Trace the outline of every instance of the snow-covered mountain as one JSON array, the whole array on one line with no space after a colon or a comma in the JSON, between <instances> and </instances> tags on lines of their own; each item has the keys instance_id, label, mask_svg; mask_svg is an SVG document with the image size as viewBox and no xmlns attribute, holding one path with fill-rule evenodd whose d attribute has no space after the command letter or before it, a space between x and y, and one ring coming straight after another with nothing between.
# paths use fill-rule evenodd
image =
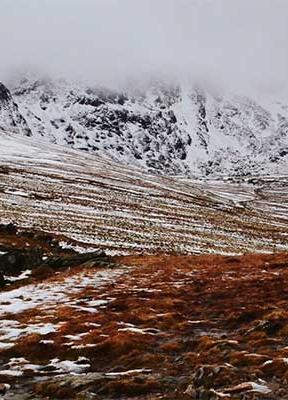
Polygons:
<instances>
[{"instance_id":1,"label":"snow-covered mountain","mask_svg":"<svg viewBox=\"0 0 288 400\"><path fill-rule=\"evenodd\" d=\"M275 173L287 170L288 162L288 103L262 98L256 101L251 98L228 94L220 94L194 86L175 84L154 83L144 89L138 90L113 90L57 80L41 80L23 79L9 85L10 93L2 84L0 88L0 127L19 132L24 135L41 136L50 142L64 145L100 155L109 155L115 160L125 164L137 166L154 173L193 175L203 175Z\"/></svg>"}]
</instances>

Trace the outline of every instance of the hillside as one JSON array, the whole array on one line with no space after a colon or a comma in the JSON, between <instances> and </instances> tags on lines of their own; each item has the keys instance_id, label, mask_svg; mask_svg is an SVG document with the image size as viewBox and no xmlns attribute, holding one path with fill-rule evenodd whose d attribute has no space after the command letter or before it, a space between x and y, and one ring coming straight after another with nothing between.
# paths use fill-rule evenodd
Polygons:
<instances>
[{"instance_id":1,"label":"hillside","mask_svg":"<svg viewBox=\"0 0 288 400\"><path fill-rule=\"evenodd\" d=\"M189 177L200 176L273 174L287 172L288 150L288 100L275 97L246 97L214 89L183 83L152 82L137 89L112 89L76 82L51 79L34 79L29 77L8 82L10 106L5 99L6 118L0 117L0 127L5 120L5 130L18 132L25 135L31 135L48 141L102 156L108 156L126 165L139 167L151 173L169 175L181 174Z\"/></svg>"},{"instance_id":2,"label":"hillside","mask_svg":"<svg viewBox=\"0 0 288 400\"><path fill-rule=\"evenodd\" d=\"M162 177L145 173L139 169L126 167L109 159L73 150L13 134L0 133L0 210L2 223L14 222L21 227L33 227L67 236L64 246L80 246L80 251L90 248L95 249L102 248L114 254L149 253L161 252L194 253L216 253L230 254L254 251L270 251L287 249L287 180L285 176L255 178L248 181L236 181L186 180L182 178Z\"/></svg>"}]
</instances>

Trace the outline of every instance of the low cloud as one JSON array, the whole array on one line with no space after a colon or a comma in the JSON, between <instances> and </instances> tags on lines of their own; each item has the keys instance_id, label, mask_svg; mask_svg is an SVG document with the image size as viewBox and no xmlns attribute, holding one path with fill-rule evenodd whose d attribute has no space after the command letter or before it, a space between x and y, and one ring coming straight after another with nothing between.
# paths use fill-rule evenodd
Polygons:
<instances>
[{"instance_id":1,"label":"low cloud","mask_svg":"<svg viewBox=\"0 0 288 400\"><path fill-rule=\"evenodd\" d=\"M0 0L0 48L1 60L0 73L3 79L15 71L32 70L64 77L86 80L104 84L121 84L128 80L145 80L151 77L213 81L237 89L253 88L270 92L283 91L288 94L288 0L70 0Z\"/></svg>"}]
</instances>

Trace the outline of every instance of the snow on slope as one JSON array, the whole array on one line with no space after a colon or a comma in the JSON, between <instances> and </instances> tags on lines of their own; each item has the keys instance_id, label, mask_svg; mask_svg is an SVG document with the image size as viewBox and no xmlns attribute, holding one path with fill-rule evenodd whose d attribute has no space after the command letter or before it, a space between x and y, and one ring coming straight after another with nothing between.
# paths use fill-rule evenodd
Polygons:
<instances>
[{"instance_id":1,"label":"snow on slope","mask_svg":"<svg viewBox=\"0 0 288 400\"><path fill-rule=\"evenodd\" d=\"M2 132L0 136L0 223L14 222L21 226L38 228L51 232L60 233L77 241L79 246L93 248L102 248L115 254L132 253L176 252L181 253L240 253L250 251L270 251L287 249L287 224L288 196L287 177L266 177L250 179L251 183L241 182L197 181L190 179L157 176L145 173L140 169L127 167L102 157L29 138Z\"/></svg>"},{"instance_id":2,"label":"snow on slope","mask_svg":"<svg viewBox=\"0 0 288 400\"><path fill-rule=\"evenodd\" d=\"M152 173L194 175L226 175L273 174L287 171L288 161L288 98L286 101L262 97L255 99L202 89L195 86L154 82L148 87L137 90L115 91L72 82L28 78L18 82L14 81L10 86L13 97L34 136L40 136L48 141L100 155L109 155L115 160L130 165L138 166Z\"/></svg>"}]
</instances>

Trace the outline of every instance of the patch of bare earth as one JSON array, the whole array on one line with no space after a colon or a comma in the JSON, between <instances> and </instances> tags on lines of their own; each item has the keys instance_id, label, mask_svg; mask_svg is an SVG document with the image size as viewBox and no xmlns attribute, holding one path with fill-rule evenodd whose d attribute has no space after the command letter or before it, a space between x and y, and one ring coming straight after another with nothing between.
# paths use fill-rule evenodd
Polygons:
<instances>
[{"instance_id":1,"label":"patch of bare earth","mask_svg":"<svg viewBox=\"0 0 288 400\"><path fill-rule=\"evenodd\" d=\"M2 314L2 336L5 330L4 321L10 330L30 327L26 332L6 341L10 346L0 349L1 367L0 382L12 385L6 395L7 399L166 399L241 399L245 400L268 399L288 399L288 254L280 253L273 255L246 255L238 257L210 256L145 256L113 258L118 267L110 269L82 266L49 278L42 283L23 287L24 297L35 296L32 291L49 291L58 293L60 287L64 296L44 299L20 312Z\"/></svg>"}]
</instances>

